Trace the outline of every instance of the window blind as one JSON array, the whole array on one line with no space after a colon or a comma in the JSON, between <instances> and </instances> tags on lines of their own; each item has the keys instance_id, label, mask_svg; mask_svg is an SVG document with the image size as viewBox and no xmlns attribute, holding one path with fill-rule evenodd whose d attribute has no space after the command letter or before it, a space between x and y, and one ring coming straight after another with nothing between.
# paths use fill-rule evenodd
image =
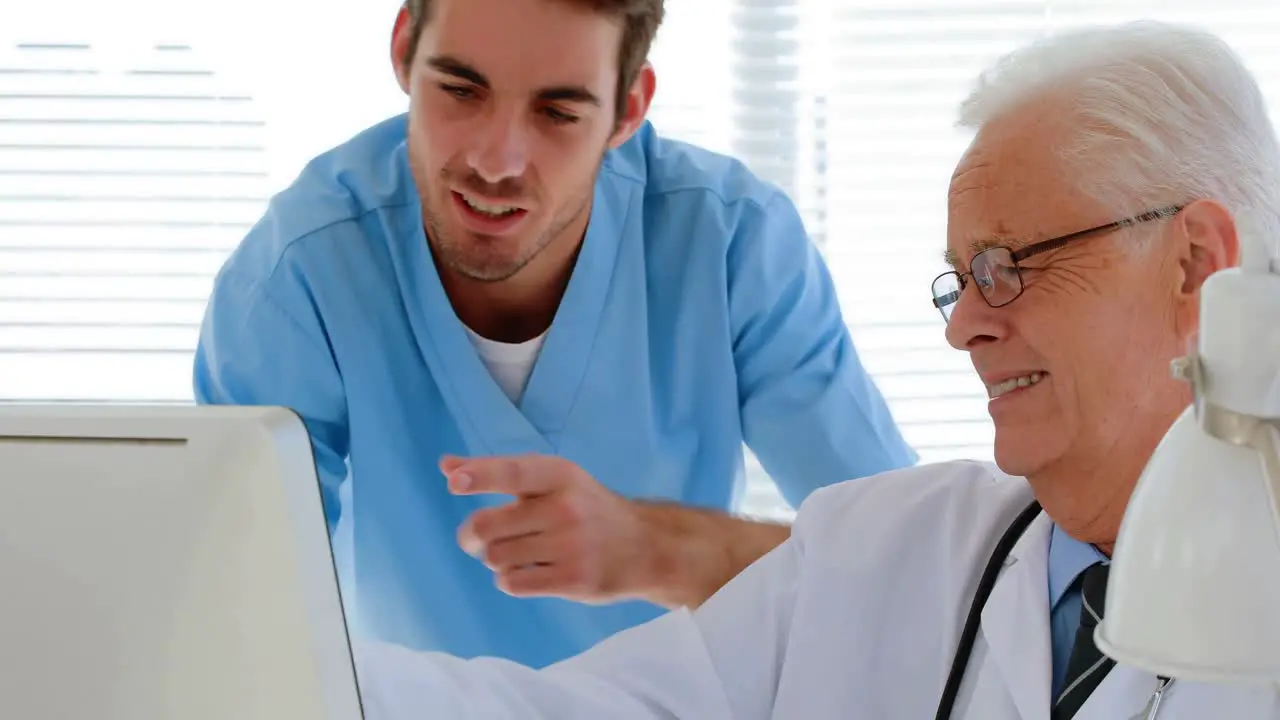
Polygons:
<instances>
[{"instance_id":1,"label":"window blind","mask_svg":"<svg viewBox=\"0 0 1280 720\"><path fill-rule=\"evenodd\" d=\"M299 0L176 7L147 0L119 0L105 16L92 2L71 0L55 12L0 11L0 240L0 401L190 403L190 362L213 273L264 209L269 196L286 185L309 158L384 117L403 111L406 102L392 78L385 43L399 0L335 3L298 33ZM746 48L735 54L730 0L673 3L652 57L661 74L651 118L663 133L725 153L756 140L736 130L732 79L772 47ZM747 509L758 515L777 514L780 500L756 462L751 462ZM761 146L754 157L763 164L790 153ZM290 37L290 52L280 53L280 37Z\"/></svg>"},{"instance_id":2,"label":"window blind","mask_svg":"<svg viewBox=\"0 0 1280 720\"><path fill-rule=\"evenodd\" d=\"M826 73L816 85L829 103L824 139L827 156L824 194L825 252L839 287L842 305L864 362L877 379L907 438L927 461L962 457L991 459L993 428L985 410L986 396L965 355L946 345L942 320L929 301L929 282L944 268L940 257L945 243L946 193L951 173L969 139L954 127L955 111L977 73L996 57L1045 33L1064 28L1148 18L1194 24L1219 34L1241 54L1274 105L1280 96L1280 5L1243 0L866 0L816 0L807 7L819 17L812 25L827 32L825 57L815 59Z\"/></svg>"},{"instance_id":3,"label":"window blind","mask_svg":"<svg viewBox=\"0 0 1280 720\"><path fill-rule=\"evenodd\" d=\"M388 67L386 41L398 0L331 2L321 14L303 0L209 3L138 0L70 0L0 7L0 400L190 402L190 356L213 273L262 210L268 196L290 182L307 159L405 105ZM941 268L947 180L967 140L953 128L954 109L978 70L1001 53L1056 27L1148 17L1195 23L1219 33L1240 51L1271 98L1280 97L1280 5L1241 0L672 0L653 55L660 82L651 117L662 133L735 155L791 193L828 259L861 357L884 391L907 437L926 461L960 457L990 458L992 433L983 393L964 355L945 346L940 318L928 302L928 282ZM789 513L754 460L746 509L765 516Z\"/></svg>"},{"instance_id":4,"label":"window blind","mask_svg":"<svg viewBox=\"0 0 1280 720\"><path fill-rule=\"evenodd\" d=\"M220 83L213 69L182 41L151 46L124 65L86 39L35 35L0 50L0 398L12 400L121 401L174 401L190 398L190 356L213 272L259 213L268 194L263 118L250 95Z\"/></svg>"}]
</instances>

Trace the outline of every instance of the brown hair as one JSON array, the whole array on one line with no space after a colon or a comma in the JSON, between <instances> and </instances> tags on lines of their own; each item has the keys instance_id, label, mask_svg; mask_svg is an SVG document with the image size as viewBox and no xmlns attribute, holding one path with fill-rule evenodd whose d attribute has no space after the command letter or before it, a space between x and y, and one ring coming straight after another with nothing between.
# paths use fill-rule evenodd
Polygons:
<instances>
[{"instance_id":1,"label":"brown hair","mask_svg":"<svg viewBox=\"0 0 1280 720\"><path fill-rule=\"evenodd\" d=\"M584 6L606 16L623 19L624 29L619 54L619 72L616 93L616 112L620 117L626 110L627 94L647 59L650 48L664 16L664 0L556 0ZM428 21L433 0L406 0L404 4L410 14L412 26L407 55L403 60L406 64L411 63L415 55L422 31Z\"/></svg>"}]
</instances>

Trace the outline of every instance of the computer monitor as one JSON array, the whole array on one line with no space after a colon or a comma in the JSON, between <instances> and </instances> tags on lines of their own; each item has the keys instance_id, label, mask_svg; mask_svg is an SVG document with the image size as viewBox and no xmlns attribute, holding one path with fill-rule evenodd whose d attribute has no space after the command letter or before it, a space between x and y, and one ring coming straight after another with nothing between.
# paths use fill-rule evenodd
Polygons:
<instances>
[{"instance_id":1,"label":"computer monitor","mask_svg":"<svg viewBox=\"0 0 1280 720\"><path fill-rule=\"evenodd\" d=\"M361 720L361 705L308 433L295 414L276 408L79 406L0 406L0 718L31 720Z\"/></svg>"}]
</instances>

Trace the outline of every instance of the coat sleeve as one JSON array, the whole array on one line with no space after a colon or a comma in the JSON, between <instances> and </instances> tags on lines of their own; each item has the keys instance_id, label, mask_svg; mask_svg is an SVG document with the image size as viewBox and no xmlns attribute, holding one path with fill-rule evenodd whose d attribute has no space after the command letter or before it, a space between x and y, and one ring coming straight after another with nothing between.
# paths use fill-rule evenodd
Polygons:
<instances>
[{"instance_id":1,"label":"coat sleeve","mask_svg":"<svg viewBox=\"0 0 1280 720\"><path fill-rule=\"evenodd\" d=\"M738 219L728 252L729 305L744 438L792 506L798 508L813 489L912 465L918 457L904 439L879 388L862 365L842 313L832 278L817 247L813 244L793 203L779 190L764 204L749 204Z\"/></svg>"},{"instance_id":2,"label":"coat sleeve","mask_svg":"<svg viewBox=\"0 0 1280 720\"><path fill-rule=\"evenodd\" d=\"M644 625L621 632L580 655L539 671L495 658L466 660L435 653L419 653L395 646L356 643L355 656L367 720L599 720L767 720L771 715L789 631L801 566L799 539L795 536L743 572L695 612L676 610Z\"/></svg>"}]
</instances>

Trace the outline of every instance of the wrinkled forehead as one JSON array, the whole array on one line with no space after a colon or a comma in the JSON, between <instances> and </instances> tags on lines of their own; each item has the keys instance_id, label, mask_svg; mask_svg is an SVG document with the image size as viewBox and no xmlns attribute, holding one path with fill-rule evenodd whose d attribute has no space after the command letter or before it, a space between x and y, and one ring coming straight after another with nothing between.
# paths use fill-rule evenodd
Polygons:
<instances>
[{"instance_id":1,"label":"wrinkled forehead","mask_svg":"<svg viewBox=\"0 0 1280 720\"><path fill-rule=\"evenodd\" d=\"M1036 199L1051 197L1051 189L1034 180L1038 174L1026 172L1008 158L1000 157L981 146L975 146L964 156L951 181L948 197L947 240L944 258L951 267L964 268L975 254L994 246L1014 247L1031 241L1028 235L1036 227L1041 208Z\"/></svg>"},{"instance_id":2,"label":"wrinkled forehead","mask_svg":"<svg viewBox=\"0 0 1280 720\"><path fill-rule=\"evenodd\" d=\"M966 267L970 258L979 251L998 245L1013 249L1074 230L1091 205L1077 185L1059 150L1063 129L1058 123L1030 116L995 121L984 127L975 137L957 165L949 186L946 261L956 267Z\"/></svg>"}]
</instances>

